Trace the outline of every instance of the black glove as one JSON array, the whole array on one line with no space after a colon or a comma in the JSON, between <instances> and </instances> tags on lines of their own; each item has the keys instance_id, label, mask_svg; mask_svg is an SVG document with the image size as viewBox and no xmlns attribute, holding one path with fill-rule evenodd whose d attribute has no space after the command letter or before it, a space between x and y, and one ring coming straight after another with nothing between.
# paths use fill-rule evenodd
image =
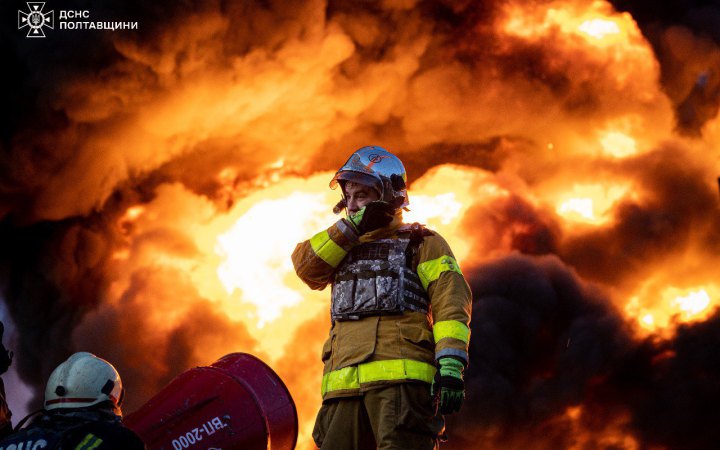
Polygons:
<instances>
[{"instance_id":1,"label":"black glove","mask_svg":"<svg viewBox=\"0 0 720 450\"><path fill-rule=\"evenodd\" d=\"M4 332L4 325L0 320L0 375L4 374L10 366L12 362L13 353L5 348L2 343L2 339Z\"/></svg>"},{"instance_id":2,"label":"black glove","mask_svg":"<svg viewBox=\"0 0 720 450\"><path fill-rule=\"evenodd\" d=\"M390 224L398 207L388 202L382 201L374 201L369 203L349 218L360 235L382 228Z\"/></svg>"}]
</instances>

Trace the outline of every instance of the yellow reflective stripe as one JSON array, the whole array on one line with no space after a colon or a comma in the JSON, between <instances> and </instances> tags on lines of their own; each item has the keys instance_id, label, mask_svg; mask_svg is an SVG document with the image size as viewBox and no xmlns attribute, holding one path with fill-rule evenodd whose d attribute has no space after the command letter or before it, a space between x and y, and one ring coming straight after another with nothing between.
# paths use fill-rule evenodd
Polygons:
<instances>
[{"instance_id":1,"label":"yellow reflective stripe","mask_svg":"<svg viewBox=\"0 0 720 450\"><path fill-rule=\"evenodd\" d=\"M418 265L417 270L418 276L419 276L425 290L427 290L429 284L438 279L443 271L454 271L461 275L462 273L457 262L453 257L445 255L433 260L426 261Z\"/></svg>"},{"instance_id":2,"label":"yellow reflective stripe","mask_svg":"<svg viewBox=\"0 0 720 450\"><path fill-rule=\"evenodd\" d=\"M324 375L322 383L322 396L327 392L338 390L352 389L356 389L360 387L357 372L357 367L353 366L337 370Z\"/></svg>"},{"instance_id":3,"label":"yellow reflective stripe","mask_svg":"<svg viewBox=\"0 0 720 450\"><path fill-rule=\"evenodd\" d=\"M452 338L460 340L467 344L469 341L470 330L464 323L453 320L448 320L446 321L441 321L434 324L433 328L433 332L435 343L437 343L444 338Z\"/></svg>"},{"instance_id":4,"label":"yellow reflective stripe","mask_svg":"<svg viewBox=\"0 0 720 450\"><path fill-rule=\"evenodd\" d=\"M358 389L364 383L379 381L402 380L408 379L424 381L431 383L435 375L436 369L434 365L418 361L403 359L394 360L375 361L341 369L325 374L323 378L321 392L323 396L328 392L339 390Z\"/></svg>"},{"instance_id":5,"label":"yellow reflective stripe","mask_svg":"<svg viewBox=\"0 0 720 450\"><path fill-rule=\"evenodd\" d=\"M432 382L436 371L435 366L423 362L404 359L398 360L376 361L362 364L358 366L358 373L360 384L364 383L376 381L409 379Z\"/></svg>"},{"instance_id":6,"label":"yellow reflective stripe","mask_svg":"<svg viewBox=\"0 0 720 450\"><path fill-rule=\"evenodd\" d=\"M310 239L310 243L313 250L318 256L334 268L338 266L347 253L345 250L332 240L327 230L325 230L317 234Z\"/></svg>"},{"instance_id":7,"label":"yellow reflective stripe","mask_svg":"<svg viewBox=\"0 0 720 450\"><path fill-rule=\"evenodd\" d=\"M103 440L96 436L90 433L91 434L86 435L84 439L75 447L75 450L92 450L96 448L102 444Z\"/></svg>"}]
</instances>

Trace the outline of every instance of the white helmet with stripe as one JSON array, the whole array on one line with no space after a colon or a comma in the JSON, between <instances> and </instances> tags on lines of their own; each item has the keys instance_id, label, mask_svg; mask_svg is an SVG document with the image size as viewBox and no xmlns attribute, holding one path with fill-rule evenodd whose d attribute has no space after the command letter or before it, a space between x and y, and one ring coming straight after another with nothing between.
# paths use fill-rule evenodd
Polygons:
<instances>
[{"instance_id":1,"label":"white helmet with stripe","mask_svg":"<svg viewBox=\"0 0 720 450\"><path fill-rule=\"evenodd\" d=\"M44 406L46 410L69 409L84 408L110 401L115 412L119 415L124 392L119 374L112 364L88 352L77 352L62 363L52 372L46 385Z\"/></svg>"}]
</instances>

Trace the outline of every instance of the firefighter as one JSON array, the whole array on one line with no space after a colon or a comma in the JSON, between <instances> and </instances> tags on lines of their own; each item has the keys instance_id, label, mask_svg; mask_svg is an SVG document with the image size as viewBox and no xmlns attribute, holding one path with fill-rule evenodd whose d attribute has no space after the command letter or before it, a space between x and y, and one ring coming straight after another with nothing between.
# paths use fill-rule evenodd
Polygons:
<instances>
[{"instance_id":1,"label":"firefighter","mask_svg":"<svg viewBox=\"0 0 720 450\"><path fill-rule=\"evenodd\" d=\"M471 292L449 246L440 235L418 224L403 224L402 212L409 204L406 186L407 177L402 161L382 147L368 146L355 151L331 180L330 188L341 187L343 197L334 212L346 209L347 216L296 247L292 259L297 275L312 289L321 290L331 284L331 329L322 351L324 366L321 391L323 402L315 423L313 438L320 449L435 449L444 429L443 415L458 411L464 398L463 372L468 363L469 324L471 312Z\"/></svg>"},{"instance_id":2,"label":"firefighter","mask_svg":"<svg viewBox=\"0 0 720 450\"><path fill-rule=\"evenodd\" d=\"M106 449L141 450L146 449L145 445L135 433L122 425L122 413L121 408L124 392L119 374L110 363L90 353L79 352L72 355L52 372L46 386L44 408L40 415L28 426L16 432L0 442L0 449L48 449L102 450Z\"/></svg>"},{"instance_id":3,"label":"firefighter","mask_svg":"<svg viewBox=\"0 0 720 450\"><path fill-rule=\"evenodd\" d=\"M3 380L0 377L0 440L12 432L11 412L6 401L6 397ZM13 353L5 348L2 343L2 339L4 332L4 325L0 320L0 376L7 372L12 362Z\"/></svg>"}]
</instances>

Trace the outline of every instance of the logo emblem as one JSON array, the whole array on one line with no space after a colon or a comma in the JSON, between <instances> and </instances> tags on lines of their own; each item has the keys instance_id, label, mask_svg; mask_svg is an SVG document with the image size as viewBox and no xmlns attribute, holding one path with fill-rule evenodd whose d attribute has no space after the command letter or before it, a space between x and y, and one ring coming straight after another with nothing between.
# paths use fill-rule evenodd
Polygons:
<instances>
[{"instance_id":1,"label":"logo emblem","mask_svg":"<svg viewBox=\"0 0 720 450\"><path fill-rule=\"evenodd\" d=\"M45 2L27 2L29 12L18 11L18 29L22 29L28 27L27 37L40 38L44 38L45 36L43 29L45 27L52 29L54 28L54 11L50 11L46 13L43 12Z\"/></svg>"}]
</instances>

